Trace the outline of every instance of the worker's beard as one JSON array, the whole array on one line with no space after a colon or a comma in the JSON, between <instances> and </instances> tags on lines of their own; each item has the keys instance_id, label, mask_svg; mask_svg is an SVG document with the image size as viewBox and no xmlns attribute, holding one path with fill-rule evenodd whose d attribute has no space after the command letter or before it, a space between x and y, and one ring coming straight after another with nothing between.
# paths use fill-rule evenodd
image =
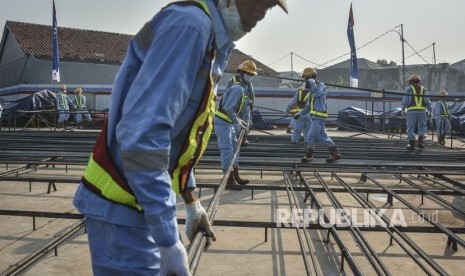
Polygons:
<instances>
[{"instance_id":1,"label":"worker's beard","mask_svg":"<svg viewBox=\"0 0 465 276\"><path fill-rule=\"evenodd\" d=\"M228 8L227 5L227 0L219 0L218 5L218 10L222 19L224 25L232 41L236 41L243 37L246 33L242 28L241 19L236 5L236 1L232 0Z\"/></svg>"}]
</instances>

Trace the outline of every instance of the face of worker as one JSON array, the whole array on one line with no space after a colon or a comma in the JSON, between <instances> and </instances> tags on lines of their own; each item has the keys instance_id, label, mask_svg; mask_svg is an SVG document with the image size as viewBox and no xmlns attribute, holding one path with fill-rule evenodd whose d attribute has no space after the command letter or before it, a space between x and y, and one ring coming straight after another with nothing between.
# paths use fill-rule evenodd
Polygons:
<instances>
[{"instance_id":1,"label":"face of worker","mask_svg":"<svg viewBox=\"0 0 465 276\"><path fill-rule=\"evenodd\" d=\"M252 30L260 20L264 18L268 10L277 5L276 0L219 0L218 5L218 9L227 30L232 40L236 41Z\"/></svg>"}]
</instances>

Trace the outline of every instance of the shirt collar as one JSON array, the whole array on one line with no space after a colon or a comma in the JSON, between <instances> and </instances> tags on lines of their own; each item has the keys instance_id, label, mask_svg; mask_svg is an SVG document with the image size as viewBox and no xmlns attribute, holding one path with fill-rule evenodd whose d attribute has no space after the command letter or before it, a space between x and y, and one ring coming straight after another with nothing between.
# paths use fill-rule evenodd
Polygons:
<instances>
[{"instance_id":1,"label":"shirt collar","mask_svg":"<svg viewBox=\"0 0 465 276\"><path fill-rule=\"evenodd\" d=\"M218 49L222 49L224 47L230 48L234 48L235 46L234 42L232 41L231 40L228 34L220 16L216 6L212 0L206 0L206 2L210 11L210 12L214 27L216 36L216 41L217 47Z\"/></svg>"}]
</instances>

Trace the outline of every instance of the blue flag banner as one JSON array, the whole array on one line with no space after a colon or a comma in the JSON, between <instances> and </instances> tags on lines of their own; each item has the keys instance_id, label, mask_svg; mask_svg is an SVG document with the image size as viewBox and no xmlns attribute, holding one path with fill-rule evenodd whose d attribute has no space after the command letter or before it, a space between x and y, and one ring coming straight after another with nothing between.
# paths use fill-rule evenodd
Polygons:
<instances>
[{"instance_id":1,"label":"blue flag banner","mask_svg":"<svg viewBox=\"0 0 465 276\"><path fill-rule=\"evenodd\" d=\"M58 82L60 82L59 62L58 41L57 24L56 13L55 4L53 0L53 29L52 48L53 52L52 57L53 61L52 80L54 80Z\"/></svg>"},{"instance_id":2,"label":"blue flag banner","mask_svg":"<svg viewBox=\"0 0 465 276\"><path fill-rule=\"evenodd\" d=\"M352 3L351 3L348 22L347 33L348 38L351 51L350 74L350 86L353 87L358 87L358 69L356 51L354 35L353 26L354 28L354 20L352 8Z\"/></svg>"}]
</instances>

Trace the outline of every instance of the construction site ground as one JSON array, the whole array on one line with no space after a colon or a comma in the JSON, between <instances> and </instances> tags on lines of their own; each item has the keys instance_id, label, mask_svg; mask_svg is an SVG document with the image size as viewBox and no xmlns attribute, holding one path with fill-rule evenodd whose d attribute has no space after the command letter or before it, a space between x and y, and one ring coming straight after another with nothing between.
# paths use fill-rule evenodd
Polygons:
<instances>
[{"instance_id":1,"label":"construction site ground","mask_svg":"<svg viewBox=\"0 0 465 276\"><path fill-rule=\"evenodd\" d=\"M290 222L292 210L304 207L316 209L315 201L320 203L328 216L335 207L322 183L334 191L335 199L352 215L351 221L362 222L367 219L361 206L350 193L339 190L344 188L338 178L353 189L380 189L370 177L385 187L398 191L397 195L423 213L419 214L395 197L389 197L386 192L378 193L360 192L361 198L365 198L374 206L385 209L385 217L407 222L407 227L400 228L403 234L393 234L398 239L403 235L421 249L420 253L410 249L411 256L383 230L362 228L361 234L350 226L338 225L337 232L356 267L366 275L386 274L403 275L447 274L452 275L464 275L465 248L429 223L428 219L452 231L460 239L465 239L465 200L463 187L452 185L427 173L419 174L412 168L398 175L407 179L400 181L396 170L415 163L416 158L427 167L431 163L434 170L452 172L448 177L459 183L465 183L465 175L455 174L459 169L448 167L461 166L464 158L445 162L440 159L452 153L460 157L464 155L464 144L462 139L454 139L450 148L450 141L443 147L432 141L430 135L426 139L426 149L405 153L410 159L389 159L389 152L405 152L406 139L385 134L328 130L340 148L343 158L335 164L325 164L324 158L328 156L328 151L319 145L315 150L315 160L309 165L300 165L300 159L305 153L305 144L290 145L290 135L283 129L262 131L252 130L249 136L249 145L242 148L241 176L250 180L249 187L239 191L225 190L217 207L214 220L217 241L201 257L195 271L195 275L356 275L336 240L318 221L311 221L307 229L291 225L277 225L277 218ZM63 165L42 165L15 173L6 173L25 166L28 151L18 149L18 163L6 161L0 163L0 177L18 177L18 180L0 180L0 210L22 211L23 215L0 215L0 275L16 275L13 271L27 260L33 263L17 273L23 275L92 275L86 231L82 228L40 259L32 261L31 255L42 249L50 241L58 237L70 226L78 223L80 219L60 218L23 214L27 211L49 213L79 214L71 203L85 165L80 163ZM199 184L198 195L205 209L209 205L223 177L214 149L196 169L196 179ZM415 185L438 194L442 201L424 192L402 194L403 190L416 190ZM59 182L38 182L35 178L67 178L69 183ZM378 140L396 149L376 152ZM178 218L184 218L183 202L178 199ZM356 145L350 152L343 147L347 138ZM317 196L314 200L301 179L306 180ZM180 229L184 245L189 246L182 223ZM421 256L425 255L440 271L435 270ZM368 244L362 245L354 236L362 236ZM264 143L268 143L260 153L255 153L254 148L262 147ZM215 140L208 147L217 147ZM1 148L10 153L8 145ZM0 140L7 134L0 132ZM368 178L364 178L363 172L368 172ZM368 249L376 253L363 253ZM389 173L383 173L383 166ZM428 158L419 158L430 154Z\"/></svg>"}]
</instances>

